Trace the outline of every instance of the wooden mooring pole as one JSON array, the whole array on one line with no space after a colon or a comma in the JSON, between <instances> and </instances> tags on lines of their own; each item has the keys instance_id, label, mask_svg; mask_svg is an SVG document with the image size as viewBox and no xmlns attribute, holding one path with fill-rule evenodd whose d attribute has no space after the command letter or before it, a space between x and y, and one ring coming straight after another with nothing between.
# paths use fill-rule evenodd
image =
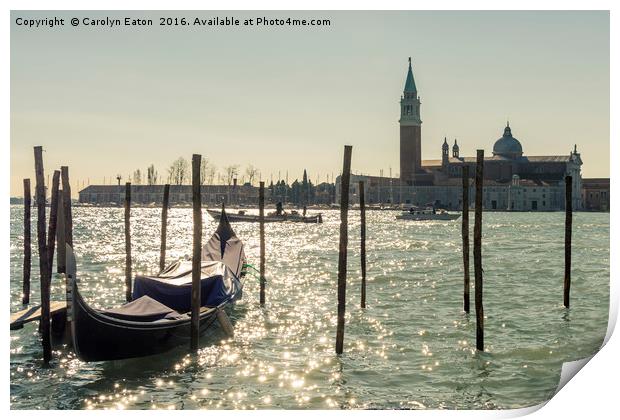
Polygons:
<instances>
[{"instance_id":1,"label":"wooden mooring pole","mask_svg":"<svg viewBox=\"0 0 620 420\"><path fill-rule=\"evenodd\" d=\"M462 238L463 258L464 280L464 296L463 305L465 313L470 313L470 269L469 265L470 261L469 238L469 166L463 166L462 171L462 185L463 189L462 194Z\"/></svg>"},{"instance_id":2,"label":"wooden mooring pole","mask_svg":"<svg viewBox=\"0 0 620 420\"><path fill-rule=\"evenodd\" d=\"M46 300L45 292L49 290L47 281L48 265L48 258L46 236L46 192L42 154L42 146L35 146L34 149L36 184L35 191L36 196L37 216L37 230L39 261L40 279L41 301L41 317L39 325L39 330L42 336L43 355L44 363L46 366L51 359L51 338L50 323L49 300L49 293Z\"/></svg>"},{"instance_id":3,"label":"wooden mooring pole","mask_svg":"<svg viewBox=\"0 0 620 420\"><path fill-rule=\"evenodd\" d=\"M62 202L62 211L64 234L64 245L59 240L58 247L58 255L60 260L61 250L62 247L65 278L65 297L67 305L66 307L67 314L65 328L65 338L69 343L71 339L71 296L72 288L71 279L75 278L76 274L75 260L73 255L69 259L67 255L67 244L73 253L73 224L72 213L71 190L69 176L69 170L68 166L61 166Z\"/></svg>"},{"instance_id":4,"label":"wooden mooring pole","mask_svg":"<svg viewBox=\"0 0 620 420\"><path fill-rule=\"evenodd\" d=\"M475 293L476 329L476 346L478 351L484 351L484 321L483 298L483 287L482 264L481 245L482 223L483 174L484 156L484 150L477 150L477 157L475 185L476 189L475 202L474 246Z\"/></svg>"},{"instance_id":5,"label":"wooden mooring pole","mask_svg":"<svg viewBox=\"0 0 620 420\"><path fill-rule=\"evenodd\" d=\"M57 273L66 273L66 240L65 233L64 201L64 195L62 190L59 190L58 197L58 203L57 226L56 233L57 251Z\"/></svg>"},{"instance_id":6,"label":"wooden mooring pole","mask_svg":"<svg viewBox=\"0 0 620 420\"><path fill-rule=\"evenodd\" d=\"M48 281L51 282L51 278L57 233L59 206L60 190L59 192L60 178L60 171L55 170L53 174L50 208L50 215L47 238L48 244L47 243L48 263ZM47 299L49 299L49 289L47 292ZM48 283L47 287L49 288L50 284Z\"/></svg>"},{"instance_id":7,"label":"wooden mooring pole","mask_svg":"<svg viewBox=\"0 0 620 420\"><path fill-rule=\"evenodd\" d=\"M259 185L259 227L260 249L260 304L261 306L265 304L265 237L264 214L264 181L261 181Z\"/></svg>"},{"instance_id":8,"label":"wooden mooring pole","mask_svg":"<svg viewBox=\"0 0 620 420\"><path fill-rule=\"evenodd\" d=\"M340 227L339 257L338 268L338 292L337 294L338 300L337 331L336 338L336 354L342 354L343 350L345 319L346 280L347 266L348 223L349 192L352 146L345 146L344 153L343 170L341 180L340 213L341 220Z\"/></svg>"},{"instance_id":9,"label":"wooden mooring pole","mask_svg":"<svg viewBox=\"0 0 620 420\"><path fill-rule=\"evenodd\" d=\"M23 179L24 193L24 240L23 276L22 304L26 305L29 304L30 292L31 260L31 194L30 179Z\"/></svg>"},{"instance_id":10,"label":"wooden mooring pole","mask_svg":"<svg viewBox=\"0 0 620 420\"><path fill-rule=\"evenodd\" d=\"M201 292L200 288L201 266L201 244L202 232L201 197L200 167L201 165L201 155L195 154L192 157L192 187L193 209L193 246L192 269L191 316L191 336L190 349L193 353L197 351L199 343Z\"/></svg>"},{"instance_id":11,"label":"wooden mooring pole","mask_svg":"<svg viewBox=\"0 0 620 420\"><path fill-rule=\"evenodd\" d=\"M359 194L360 216L361 223L360 224L360 245L361 267L361 273L362 277L361 282L361 308L366 308L366 223L364 182L359 180Z\"/></svg>"},{"instance_id":12,"label":"wooden mooring pole","mask_svg":"<svg viewBox=\"0 0 620 420\"><path fill-rule=\"evenodd\" d=\"M50 297L51 289L51 280L57 230L60 171L56 170L53 175L52 182L51 200L50 207L50 214L47 238L47 273L45 273L45 283L41 291L41 318L43 339L44 357L44 363L47 364L51 359L51 301Z\"/></svg>"},{"instance_id":13,"label":"wooden mooring pole","mask_svg":"<svg viewBox=\"0 0 620 420\"><path fill-rule=\"evenodd\" d=\"M569 309L570 303L571 272L571 259L572 255L571 251L572 243L572 176L566 176L565 179L565 257L564 280L564 306Z\"/></svg>"},{"instance_id":14,"label":"wooden mooring pole","mask_svg":"<svg viewBox=\"0 0 620 420\"><path fill-rule=\"evenodd\" d=\"M69 171L68 166L61 166L61 179L63 198L64 229L65 231L65 242L73 248L73 223L72 214L71 191L70 183L69 178Z\"/></svg>"},{"instance_id":15,"label":"wooden mooring pole","mask_svg":"<svg viewBox=\"0 0 620 420\"><path fill-rule=\"evenodd\" d=\"M165 184L163 194L162 214L161 229L161 234L160 257L159 262L160 272L164 270L165 266L166 247L167 225L167 219L169 204L169 200L170 184Z\"/></svg>"},{"instance_id":16,"label":"wooden mooring pole","mask_svg":"<svg viewBox=\"0 0 620 420\"><path fill-rule=\"evenodd\" d=\"M132 281L131 283L132 272L131 239L130 222L131 192L131 183L127 182L125 185L124 216L125 247L126 255L125 279L126 301L129 302L132 300Z\"/></svg>"}]
</instances>

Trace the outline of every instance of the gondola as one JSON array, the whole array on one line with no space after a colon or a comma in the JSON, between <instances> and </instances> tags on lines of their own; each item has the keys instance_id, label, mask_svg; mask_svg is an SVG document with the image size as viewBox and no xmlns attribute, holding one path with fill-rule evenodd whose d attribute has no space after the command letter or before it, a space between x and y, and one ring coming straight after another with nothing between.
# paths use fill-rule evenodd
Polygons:
<instances>
[{"instance_id":1,"label":"gondola","mask_svg":"<svg viewBox=\"0 0 620 420\"><path fill-rule=\"evenodd\" d=\"M99 310L90 307L81 296L76 280L72 279L71 302L71 334L75 352L82 361L101 361L134 358L162 353L190 341L191 305L191 261L180 261L170 265L156 276L139 276L135 278L132 301L118 308ZM201 266L201 292L200 333L204 334L217 319L219 311L230 310L233 303L241 297L243 284L240 280L245 259L243 244L233 231L223 209L217 230L203 248Z\"/></svg>"},{"instance_id":2,"label":"gondola","mask_svg":"<svg viewBox=\"0 0 620 420\"><path fill-rule=\"evenodd\" d=\"M264 218L265 223L284 222L315 223L322 223L322 215L321 213L305 216L301 215L296 212L292 212L279 215L273 214L265 215ZM245 211L241 211L237 214L228 214L227 216L230 222L259 222L259 215L253 214L246 214ZM220 217L220 212L216 210L207 210L208 214L213 217L217 221Z\"/></svg>"}]
</instances>

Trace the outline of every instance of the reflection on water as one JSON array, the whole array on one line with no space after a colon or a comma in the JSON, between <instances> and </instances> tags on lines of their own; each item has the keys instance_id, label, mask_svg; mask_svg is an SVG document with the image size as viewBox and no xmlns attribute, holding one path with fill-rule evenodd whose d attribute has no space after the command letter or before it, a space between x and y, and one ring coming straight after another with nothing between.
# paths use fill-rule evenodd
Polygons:
<instances>
[{"instance_id":1,"label":"reflection on water","mask_svg":"<svg viewBox=\"0 0 620 420\"><path fill-rule=\"evenodd\" d=\"M513 408L534 405L550 397L557 385L562 362L590 355L600 347L606 330L609 295L609 214L574 214L573 267L570 311L562 306L564 213L488 213L484 214L483 247L486 353L475 352L475 317L462 313L462 274L460 222L395 221L393 212L367 212L368 308L360 310L359 215L351 211L345 351L339 358L334 353L339 212L329 211L321 224L267 224L267 306L258 306L258 281L249 275L245 282L244 296L234 311L235 339L228 339L217 330L202 339L199 354L191 355L182 347L164 355L136 360L96 363L81 363L68 348L55 350L52 369L40 369L42 354L35 323L11 334L11 408L36 408L158 408L162 409L229 408L243 409L266 408ZM74 237L82 293L93 307L108 307L121 304L124 296L124 245L122 209L75 208ZM133 268L138 273L152 273L158 267L160 209L132 209ZM192 209L171 209L169 213L168 262L192 253ZM11 310L21 309L22 208L11 206ZM258 265L258 224L235 224L236 233L246 242L249 262ZM33 302L38 302L38 257L33 247ZM63 299L64 281L55 276L51 292L56 299ZM205 238L215 229L215 222L205 214Z\"/></svg>"}]
</instances>

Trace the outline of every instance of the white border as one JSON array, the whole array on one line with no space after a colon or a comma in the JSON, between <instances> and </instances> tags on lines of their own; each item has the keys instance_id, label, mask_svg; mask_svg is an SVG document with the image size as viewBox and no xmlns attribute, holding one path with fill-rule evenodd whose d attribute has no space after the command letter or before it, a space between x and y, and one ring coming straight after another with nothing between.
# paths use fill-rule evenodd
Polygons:
<instances>
[{"instance_id":1,"label":"white border","mask_svg":"<svg viewBox=\"0 0 620 420\"><path fill-rule=\"evenodd\" d=\"M8 6L1 24L1 52L4 59L0 74L6 96L1 104L4 117L1 121L3 159L2 172L6 181L1 185L0 193L6 200L9 196L10 154L9 140L10 136L10 78L9 71L10 23L9 14L11 10L187 10L352 10L351 6L363 10L593 10L611 10L611 76L610 116L618 115L617 98L617 87L618 57L617 49L618 2L598 0L584 1L567 0L563 1L538 0L506 1L424 1L384 0L380 2L360 1L353 3L323 0L290 2L273 0L253 1L217 1L177 0L173 2L136 0L132 1L91 1L87 4L79 1L20 1L10 0L3 3ZM531 415L535 418L560 418L609 417L617 414L617 387L618 382L620 345L617 338L611 335L617 319L619 298L618 281L614 277L617 253L615 224L611 222L611 284L610 321L604 347L582 370L577 379L569 382L544 408ZM543 405L519 410L497 411L451 411L387 412L389 416L413 416L421 418L491 418L520 416L538 409ZM9 279L9 213L6 205L0 207L5 223L2 227L3 239L0 243L0 250L4 263L4 279ZM296 412L294 416L307 417L319 415L338 416L374 417L377 413L354 411L330 411L318 413L310 410ZM225 418L247 415L266 417L283 417L292 414L286 411L264 411L249 414L221 411L215 415ZM3 401L8 412L9 378L8 369L10 358L6 351L4 365L5 379L1 382L5 397ZM613 215L620 204L620 200L616 196L615 182L612 181L611 206ZM83 415L87 412L65 412L56 411L42 414L51 417ZM11 411L10 415L17 419L43 413L24 411ZM617 118L611 117L610 137L618 140ZM618 156L619 148L615 142L611 142L611 156ZM616 180L619 170L617 165L611 165L612 179ZM149 415L170 417L171 412L150 412ZM102 412L88 412L92 416L97 417L111 414ZM563 377L576 367L577 363L564 369ZM204 416L204 413L192 412L182 414ZM7 329L4 348L9 349ZM130 412L119 414L123 416L134 415Z\"/></svg>"}]
</instances>

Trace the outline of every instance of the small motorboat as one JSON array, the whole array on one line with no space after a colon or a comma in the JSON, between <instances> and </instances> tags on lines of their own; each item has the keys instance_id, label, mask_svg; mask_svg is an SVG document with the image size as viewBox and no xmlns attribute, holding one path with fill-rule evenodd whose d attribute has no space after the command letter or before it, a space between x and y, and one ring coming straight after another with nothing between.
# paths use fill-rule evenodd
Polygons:
<instances>
[{"instance_id":1,"label":"small motorboat","mask_svg":"<svg viewBox=\"0 0 620 420\"><path fill-rule=\"evenodd\" d=\"M460 213L450 213L445 210L441 209L429 208L418 208L412 207L408 211L402 212L402 214L396 216L396 219L405 220L415 220L419 221L434 220L440 220L445 221L456 220L461 216Z\"/></svg>"},{"instance_id":2,"label":"small motorboat","mask_svg":"<svg viewBox=\"0 0 620 420\"><path fill-rule=\"evenodd\" d=\"M135 278L132 301L120 307L104 310L94 309L87 304L81 295L76 280L71 278L72 283L70 313L72 342L77 356L84 361L95 361L116 360L146 356L165 352L190 341L192 273L192 261L179 261L170 265L156 276L139 276ZM213 323L223 315L219 311L230 310L233 303L241 297L243 284L240 280L245 257L243 244L231 227L223 209L217 230L203 248L201 262L201 284L200 333L205 334Z\"/></svg>"}]
</instances>

